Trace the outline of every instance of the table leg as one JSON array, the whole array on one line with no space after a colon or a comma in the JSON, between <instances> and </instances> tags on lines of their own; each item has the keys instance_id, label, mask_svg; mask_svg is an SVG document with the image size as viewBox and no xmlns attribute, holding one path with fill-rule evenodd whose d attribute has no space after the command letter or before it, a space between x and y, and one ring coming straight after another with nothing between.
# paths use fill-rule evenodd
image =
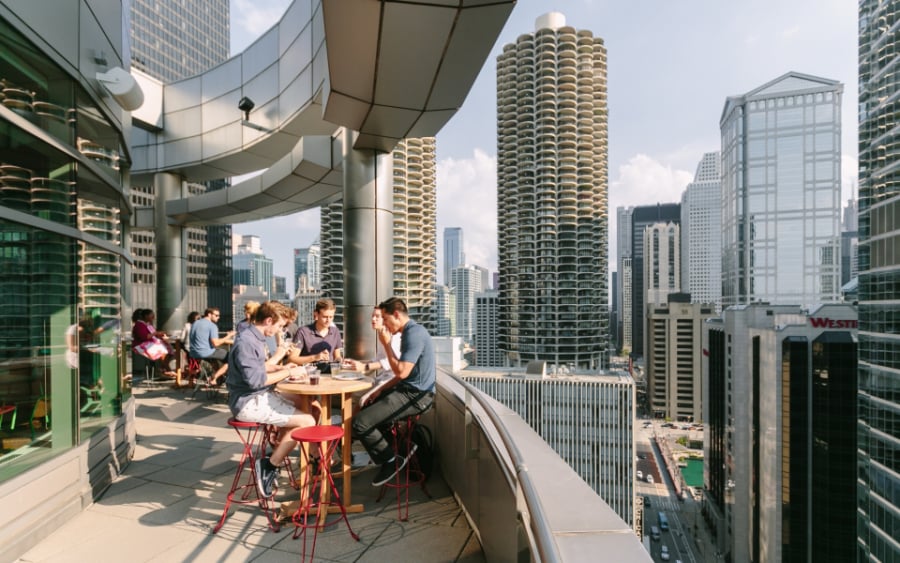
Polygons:
<instances>
[{"instance_id":1,"label":"table leg","mask_svg":"<svg viewBox=\"0 0 900 563\"><path fill-rule=\"evenodd\" d=\"M352 437L352 417L353 413L352 396L348 393L341 393L341 400L342 423L344 434L342 440L342 469L343 489L342 496L346 512L362 512L364 508L362 504L351 504Z\"/></svg>"}]
</instances>

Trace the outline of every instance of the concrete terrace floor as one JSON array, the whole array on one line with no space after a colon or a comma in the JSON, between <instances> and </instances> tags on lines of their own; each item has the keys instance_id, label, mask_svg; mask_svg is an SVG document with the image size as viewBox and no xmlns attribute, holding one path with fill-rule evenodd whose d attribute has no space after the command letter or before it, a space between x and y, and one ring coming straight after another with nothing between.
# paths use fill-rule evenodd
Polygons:
<instances>
[{"instance_id":1,"label":"concrete terrace floor","mask_svg":"<svg viewBox=\"0 0 900 563\"><path fill-rule=\"evenodd\" d=\"M136 389L137 446L134 458L119 477L92 505L24 555L19 562L217 562L224 561L293 562L299 560L303 539L292 540L293 525L287 522L277 534L268 530L265 516L256 504L233 506L223 528L216 534L210 533L220 517L240 452L237 436L225 423L229 416L227 406L198 393L194 400L189 393L163 387ZM409 522L399 522L395 493L389 490L382 501L375 502L379 490L370 484L375 465L353 471L353 502L366 506L362 513L348 515L351 526L361 539L355 543L342 521L319 532L314 561L333 562L383 562L387 561L458 562L476 563L486 561L477 538L440 474L431 476L427 484L430 500L418 486L411 490ZM286 476L282 471L275 503L297 499L298 493L288 486ZM311 536L307 546L307 561L311 544Z\"/></svg>"}]
</instances>

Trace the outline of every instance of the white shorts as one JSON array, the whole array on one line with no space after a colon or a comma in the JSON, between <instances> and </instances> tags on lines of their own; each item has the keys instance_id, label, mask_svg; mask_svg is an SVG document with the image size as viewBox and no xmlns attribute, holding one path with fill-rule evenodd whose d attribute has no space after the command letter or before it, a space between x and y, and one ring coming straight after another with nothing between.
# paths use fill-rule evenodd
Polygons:
<instances>
[{"instance_id":1,"label":"white shorts","mask_svg":"<svg viewBox=\"0 0 900 563\"><path fill-rule=\"evenodd\" d=\"M255 395L247 402L235 418L247 422L255 422L282 427L287 426L291 416L304 413L295 408L294 404L276 392L270 390L266 392Z\"/></svg>"}]
</instances>

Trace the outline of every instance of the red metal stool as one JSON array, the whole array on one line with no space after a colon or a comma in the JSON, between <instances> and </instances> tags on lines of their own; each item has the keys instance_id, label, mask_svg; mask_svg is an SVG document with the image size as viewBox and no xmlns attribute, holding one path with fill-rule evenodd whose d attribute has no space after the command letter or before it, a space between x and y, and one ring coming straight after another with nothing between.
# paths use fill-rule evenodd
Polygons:
<instances>
[{"instance_id":1,"label":"red metal stool","mask_svg":"<svg viewBox=\"0 0 900 563\"><path fill-rule=\"evenodd\" d=\"M341 499L330 470L330 461L344 434L342 426L319 425L296 429L291 434L291 438L300 443L301 455L305 463L305 469L301 478L301 498L299 506L292 518L295 528L293 539L303 536L303 549L301 560L305 559L307 531L310 527L315 529L309 561L313 560L318 530L343 520L354 540L359 541L359 537L350 527L345 508ZM319 475L313 475L313 465L309 451L311 444L319 444L320 457L317 466ZM335 505L339 507L340 517L327 521L328 508ZM325 489L326 480L329 488Z\"/></svg>"},{"instance_id":2,"label":"red metal stool","mask_svg":"<svg viewBox=\"0 0 900 563\"><path fill-rule=\"evenodd\" d=\"M212 533L217 533L223 525L228 515L229 508L233 504L247 504L258 503L259 507L263 509L268 522L269 528L276 532L281 529L275 517L275 509L269 505L269 500L260 496L257 490L256 480L255 459L264 457L266 445L264 424L241 421L231 416L227 422L230 427L234 428L240 439L243 449L225 505L222 515ZM246 470L248 478L241 482Z\"/></svg>"},{"instance_id":3,"label":"red metal stool","mask_svg":"<svg viewBox=\"0 0 900 563\"><path fill-rule=\"evenodd\" d=\"M187 356L187 362L184 371L188 378L188 387L193 388L201 371L200 359Z\"/></svg>"},{"instance_id":4,"label":"red metal stool","mask_svg":"<svg viewBox=\"0 0 900 563\"><path fill-rule=\"evenodd\" d=\"M422 490L428 498L432 498L426 487L426 475L422 470L416 452L412 451L413 445L412 436L421 414L416 414L394 421L391 427L392 443L396 462L398 466L404 457L410 456L405 467L397 472L394 478L383 485L375 502L380 502L388 488L396 489L397 495L398 517L400 521L407 521L409 510L409 489L417 485L421 485Z\"/></svg>"}]
</instances>

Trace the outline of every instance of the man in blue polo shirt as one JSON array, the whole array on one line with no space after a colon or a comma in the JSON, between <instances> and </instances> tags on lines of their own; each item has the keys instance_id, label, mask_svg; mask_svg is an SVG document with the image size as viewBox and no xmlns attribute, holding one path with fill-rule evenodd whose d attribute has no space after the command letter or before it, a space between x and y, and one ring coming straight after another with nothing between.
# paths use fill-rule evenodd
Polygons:
<instances>
[{"instance_id":1,"label":"man in blue polo shirt","mask_svg":"<svg viewBox=\"0 0 900 563\"><path fill-rule=\"evenodd\" d=\"M353 437L360 440L374 463L382 465L372 482L372 486L380 486L388 481L405 466L412 451L403 459L395 459L393 450L383 429L396 420L424 412L432 405L436 378L436 360L431 336L426 329L409 318L407 306L401 298L393 297L378 305L382 312L384 328L376 332L394 376L375 391L367 404L354 416L352 425ZM399 358L390 345L393 334L402 334Z\"/></svg>"}]
</instances>

